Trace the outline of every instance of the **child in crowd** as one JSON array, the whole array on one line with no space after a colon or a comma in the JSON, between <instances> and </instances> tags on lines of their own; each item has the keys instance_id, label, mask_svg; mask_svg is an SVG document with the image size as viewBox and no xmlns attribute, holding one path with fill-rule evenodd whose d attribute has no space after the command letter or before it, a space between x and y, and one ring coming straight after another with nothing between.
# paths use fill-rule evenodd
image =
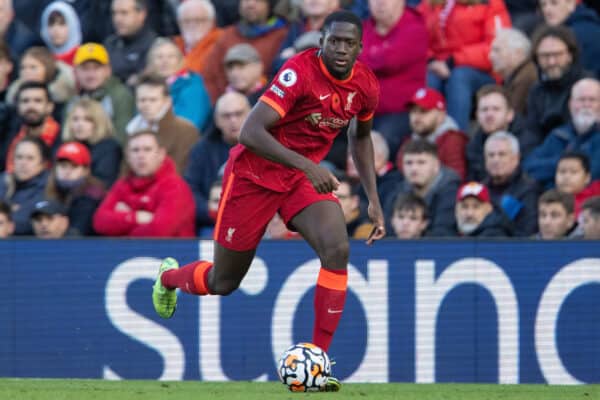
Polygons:
<instances>
[{"instance_id":1,"label":"child in crowd","mask_svg":"<svg viewBox=\"0 0 600 400\"><path fill-rule=\"evenodd\" d=\"M41 22L40 34L46 45L53 54L54 58L72 66L75 54L82 41L82 35L79 17L73 7L69 4L63 1L54 1L47 6L42 13Z\"/></svg>"},{"instance_id":2,"label":"child in crowd","mask_svg":"<svg viewBox=\"0 0 600 400\"><path fill-rule=\"evenodd\" d=\"M399 195L394 204L394 208L391 223L395 237L401 239L417 239L423 237L425 231L428 225L427 205L423 199L411 192Z\"/></svg>"}]
</instances>

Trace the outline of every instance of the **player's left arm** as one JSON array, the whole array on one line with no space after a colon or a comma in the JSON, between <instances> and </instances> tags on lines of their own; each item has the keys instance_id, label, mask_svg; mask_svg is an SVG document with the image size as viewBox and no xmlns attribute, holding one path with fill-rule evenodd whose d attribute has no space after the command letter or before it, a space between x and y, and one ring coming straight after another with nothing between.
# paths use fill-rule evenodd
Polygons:
<instances>
[{"instance_id":1,"label":"player's left arm","mask_svg":"<svg viewBox=\"0 0 600 400\"><path fill-rule=\"evenodd\" d=\"M383 213L377 190L376 181L376 174L374 166L374 155L373 146L371 138L372 118L362 121L358 118L354 118L348 131L349 145L353 159L369 201L368 210L369 218L373 222L374 226L373 230L367 240L367 244L371 244L376 240L383 238L386 234Z\"/></svg>"}]
</instances>

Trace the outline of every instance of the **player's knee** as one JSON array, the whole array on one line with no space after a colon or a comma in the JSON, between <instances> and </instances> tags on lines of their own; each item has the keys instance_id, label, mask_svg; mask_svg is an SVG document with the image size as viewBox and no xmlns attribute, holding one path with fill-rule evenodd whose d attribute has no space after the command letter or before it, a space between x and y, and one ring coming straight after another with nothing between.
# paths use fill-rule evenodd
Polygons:
<instances>
[{"instance_id":1,"label":"player's knee","mask_svg":"<svg viewBox=\"0 0 600 400\"><path fill-rule=\"evenodd\" d=\"M320 255L323 265L328 268L337 269L345 268L348 261L349 255L349 245L348 241L338 241L338 242L326 244L323 247Z\"/></svg>"}]
</instances>

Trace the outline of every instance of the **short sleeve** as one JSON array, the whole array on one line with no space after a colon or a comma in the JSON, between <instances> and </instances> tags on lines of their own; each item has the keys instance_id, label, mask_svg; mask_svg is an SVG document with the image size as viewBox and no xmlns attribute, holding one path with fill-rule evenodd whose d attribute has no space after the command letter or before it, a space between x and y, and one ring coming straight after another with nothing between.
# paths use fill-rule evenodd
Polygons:
<instances>
[{"instance_id":1,"label":"short sleeve","mask_svg":"<svg viewBox=\"0 0 600 400\"><path fill-rule=\"evenodd\" d=\"M264 93L259 100L267 104L271 107L282 117L286 115L303 95L306 78L306 73L302 74L300 67L293 57L285 63L273 79Z\"/></svg>"},{"instance_id":2,"label":"short sleeve","mask_svg":"<svg viewBox=\"0 0 600 400\"><path fill-rule=\"evenodd\" d=\"M380 90L379 84L377 79L369 69L368 71L363 88L364 98L363 102L363 106L356 118L361 121L367 121L371 119L374 115L378 105L379 104Z\"/></svg>"}]
</instances>

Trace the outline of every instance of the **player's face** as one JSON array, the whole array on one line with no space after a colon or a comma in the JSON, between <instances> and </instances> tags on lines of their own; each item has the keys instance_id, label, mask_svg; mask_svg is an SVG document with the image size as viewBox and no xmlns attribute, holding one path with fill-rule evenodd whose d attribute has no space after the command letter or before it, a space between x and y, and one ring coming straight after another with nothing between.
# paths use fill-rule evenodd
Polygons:
<instances>
[{"instance_id":1,"label":"player's face","mask_svg":"<svg viewBox=\"0 0 600 400\"><path fill-rule=\"evenodd\" d=\"M404 209L395 211L392 218L391 223L397 238L404 239L416 239L421 237L427 225L427 220L424 219L423 210L419 208L413 209Z\"/></svg>"},{"instance_id":2,"label":"player's face","mask_svg":"<svg viewBox=\"0 0 600 400\"><path fill-rule=\"evenodd\" d=\"M573 214L568 214L567 211L561 203L557 202L551 203L542 203L539 207L538 222L541 238L547 240L562 238L572 225L574 221L574 217Z\"/></svg>"},{"instance_id":3,"label":"player's face","mask_svg":"<svg viewBox=\"0 0 600 400\"><path fill-rule=\"evenodd\" d=\"M346 22L334 22L325 32L321 39L322 59L330 74L339 79L344 79L348 77L362 48L362 44L358 28L353 24Z\"/></svg>"},{"instance_id":4,"label":"player's face","mask_svg":"<svg viewBox=\"0 0 600 400\"><path fill-rule=\"evenodd\" d=\"M579 160L574 158L568 158L560 161L557 167L555 179L556 188L560 191L567 193L577 194L577 193L581 192L590 181L590 174L586 172L583 166Z\"/></svg>"},{"instance_id":5,"label":"player's face","mask_svg":"<svg viewBox=\"0 0 600 400\"><path fill-rule=\"evenodd\" d=\"M514 111L509 107L505 98L500 93L490 93L479 100L476 113L477 120L483 132L489 134L501 130L507 130L514 117Z\"/></svg>"}]
</instances>

